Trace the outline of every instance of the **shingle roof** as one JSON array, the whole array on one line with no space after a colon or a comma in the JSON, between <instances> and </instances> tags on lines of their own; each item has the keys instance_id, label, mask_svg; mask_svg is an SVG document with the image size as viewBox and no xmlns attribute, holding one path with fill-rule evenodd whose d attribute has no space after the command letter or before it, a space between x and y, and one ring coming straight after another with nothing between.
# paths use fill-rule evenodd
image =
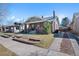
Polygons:
<instances>
[{"instance_id":1,"label":"shingle roof","mask_svg":"<svg viewBox=\"0 0 79 59\"><path fill-rule=\"evenodd\" d=\"M51 17L47 17L43 18L49 20L54 19L52 16Z\"/></svg>"},{"instance_id":2,"label":"shingle roof","mask_svg":"<svg viewBox=\"0 0 79 59\"><path fill-rule=\"evenodd\" d=\"M53 16L43 18L35 16L33 17L28 18L28 20L24 23L32 23L37 22L48 21L46 20L51 21L52 21L56 19L57 17L54 18ZM58 20L57 19L57 21L58 21Z\"/></svg>"},{"instance_id":3,"label":"shingle roof","mask_svg":"<svg viewBox=\"0 0 79 59\"><path fill-rule=\"evenodd\" d=\"M34 16L29 18L28 19L26 22L31 22L43 20L39 17Z\"/></svg>"}]
</instances>

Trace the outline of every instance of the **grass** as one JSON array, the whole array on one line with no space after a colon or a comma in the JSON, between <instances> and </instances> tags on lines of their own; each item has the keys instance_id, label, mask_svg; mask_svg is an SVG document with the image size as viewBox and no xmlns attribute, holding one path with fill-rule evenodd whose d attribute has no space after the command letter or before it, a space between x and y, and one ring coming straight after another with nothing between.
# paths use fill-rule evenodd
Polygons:
<instances>
[{"instance_id":1,"label":"grass","mask_svg":"<svg viewBox=\"0 0 79 59\"><path fill-rule=\"evenodd\" d=\"M52 34L48 34L44 35L27 35L27 37L34 38L38 38L42 40L38 43L34 44L34 45L44 48L48 48L54 40L54 38Z\"/></svg>"},{"instance_id":2,"label":"grass","mask_svg":"<svg viewBox=\"0 0 79 59\"><path fill-rule=\"evenodd\" d=\"M54 39L52 35L37 35L42 39L40 43L35 44L35 45L45 48L49 48L49 47L53 41Z\"/></svg>"},{"instance_id":3,"label":"grass","mask_svg":"<svg viewBox=\"0 0 79 59\"><path fill-rule=\"evenodd\" d=\"M0 35L3 35L5 33L0 32Z\"/></svg>"},{"instance_id":4,"label":"grass","mask_svg":"<svg viewBox=\"0 0 79 59\"><path fill-rule=\"evenodd\" d=\"M42 48L48 48L54 40L54 38L52 34L45 34L45 35L44 34L42 35L42 34L37 35L37 34L22 34L23 37L26 37L26 38L29 37L29 38L39 38L39 39L43 39L39 43L33 44L37 46L42 47ZM9 34L9 35L20 35L20 34L14 34L14 33L2 33L2 34ZM1 34L1 33L0 33Z\"/></svg>"},{"instance_id":5,"label":"grass","mask_svg":"<svg viewBox=\"0 0 79 59\"><path fill-rule=\"evenodd\" d=\"M0 44L0 56L16 56L16 54L3 46L3 45Z\"/></svg>"}]
</instances>

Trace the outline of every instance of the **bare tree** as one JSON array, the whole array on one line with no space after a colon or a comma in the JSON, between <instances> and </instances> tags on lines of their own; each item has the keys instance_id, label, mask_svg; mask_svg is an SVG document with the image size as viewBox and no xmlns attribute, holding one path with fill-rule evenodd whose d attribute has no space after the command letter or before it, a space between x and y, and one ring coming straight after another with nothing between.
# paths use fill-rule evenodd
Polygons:
<instances>
[{"instance_id":1,"label":"bare tree","mask_svg":"<svg viewBox=\"0 0 79 59\"><path fill-rule=\"evenodd\" d=\"M8 9L8 4L4 3L0 3L0 24L3 24L7 17L9 13L7 12L9 12Z\"/></svg>"}]
</instances>

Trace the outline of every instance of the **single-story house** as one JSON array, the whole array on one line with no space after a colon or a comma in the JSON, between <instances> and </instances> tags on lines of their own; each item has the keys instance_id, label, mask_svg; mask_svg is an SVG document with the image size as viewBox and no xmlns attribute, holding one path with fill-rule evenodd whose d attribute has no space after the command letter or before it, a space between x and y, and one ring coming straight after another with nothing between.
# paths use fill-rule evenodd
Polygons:
<instances>
[{"instance_id":1,"label":"single-story house","mask_svg":"<svg viewBox=\"0 0 79 59\"><path fill-rule=\"evenodd\" d=\"M1 25L3 26L0 26L0 32L5 32L6 25L5 27L5 25Z\"/></svg>"},{"instance_id":2,"label":"single-story house","mask_svg":"<svg viewBox=\"0 0 79 59\"><path fill-rule=\"evenodd\" d=\"M43 17L38 17L36 16L28 18L28 19L25 23L25 31L28 32L35 32L35 31L38 27L42 33L44 31L42 31L45 20L46 21L47 21L51 23L51 32L55 32L54 31L59 29L59 24L58 17L54 15L56 14L53 13L53 16L47 17L45 17L41 16Z\"/></svg>"},{"instance_id":3,"label":"single-story house","mask_svg":"<svg viewBox=\"0 0 79 59\"><path fill-rule=\"evenodd\" d=\"M9 32L16 33L20 32L24 30L24 25L20 23L15 23L12 25L5 26L3 27L4 31L5 32Z\"/></svg>"},{"instance_id":4,"label":"single-story house","mask_svg":"<svg viewBox=\"0 0 79 59\"><path fill-rule=\"evenodd\" d=\"M0 24L0 32L2 32L2 26Z\"/></svg>"}]
</instances>

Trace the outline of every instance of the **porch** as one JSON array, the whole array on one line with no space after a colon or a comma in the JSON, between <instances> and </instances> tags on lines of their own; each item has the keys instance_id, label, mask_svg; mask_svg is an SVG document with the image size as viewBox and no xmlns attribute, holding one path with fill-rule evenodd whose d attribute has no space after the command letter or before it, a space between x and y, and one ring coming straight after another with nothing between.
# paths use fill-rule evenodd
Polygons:
<instances>
[{"instance_id":1,"label":"porch","mask_svg":"<svg viewBox=\"0 0 79 59\"><path fill-rule=\"evenodd\" d=\"M26 29L24 29L28 32L26 33L33 34L45 34L44 29L44 25L43 27L44 23L45 22L37 22L33 23L27 23L26 25Z\"/></svg>"}]
</instances>

